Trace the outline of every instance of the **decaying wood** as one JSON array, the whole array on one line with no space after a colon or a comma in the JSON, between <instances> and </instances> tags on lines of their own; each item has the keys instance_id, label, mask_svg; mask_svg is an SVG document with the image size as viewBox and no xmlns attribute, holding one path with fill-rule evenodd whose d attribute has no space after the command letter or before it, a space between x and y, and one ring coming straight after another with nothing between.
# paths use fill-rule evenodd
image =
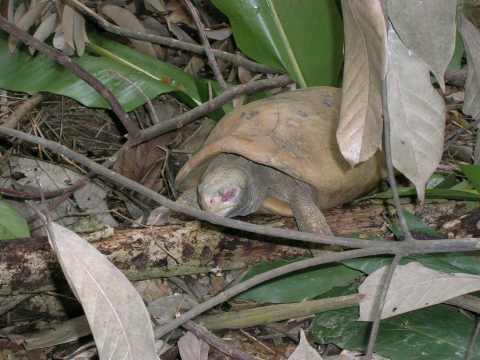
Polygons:
<instances>
[{"instance_id":1,"label":"decaying wood","mask_svg":"<svg viewBox=\"0 0 480 360\"><path fill-rule=\"evenodd\" d=\"M172 225L142 229L116 230L112 236L92 243L118 267L126 272L131 280L185 275L208 272L216 268L223 269L237 269L258 262L305 254L305 249L289 246L281 246L282 242L252 240L256 237L245 238L246 234L205 224L201 225L197 220L179 225ZM45 237L0 242L0 295L22 292L31 292L63 281L63 275ZM344 209L339 208L330 210L327 214L327 218L334 232L339 235L358 233L378 236L384 222L383 216L384 208L381 204ZM294 221L290 218L280 218L271 225L285 227L295 227Z\"/></svg>"}]
</instances>

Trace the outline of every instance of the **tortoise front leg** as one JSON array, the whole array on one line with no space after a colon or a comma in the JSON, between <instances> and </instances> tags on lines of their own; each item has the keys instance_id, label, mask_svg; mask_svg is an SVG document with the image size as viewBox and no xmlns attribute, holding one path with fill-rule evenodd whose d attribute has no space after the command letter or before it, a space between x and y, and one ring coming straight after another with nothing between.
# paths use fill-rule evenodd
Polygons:
<instances>
[{"instance_id":1,"label":"tortoise front leg","mask_svg":"<svg viewBox=\"0 0 480 360\"><path fill-rule=\"evenodd\" d=\"M334 235L327 222L325 217L314 201L315 197L315 194L312 188L306 184L301 184L297 182L297 185L291 195L290 200L291 207L298 226L299 230L302 231L324 235Z\"/></svg>"}]
</instances>

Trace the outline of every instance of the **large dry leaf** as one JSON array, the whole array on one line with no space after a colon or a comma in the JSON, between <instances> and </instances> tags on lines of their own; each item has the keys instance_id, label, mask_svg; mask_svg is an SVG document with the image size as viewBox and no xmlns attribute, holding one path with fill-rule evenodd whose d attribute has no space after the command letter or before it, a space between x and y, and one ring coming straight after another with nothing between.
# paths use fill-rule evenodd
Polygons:
<instances>
[{"instance_id":1,"label":"large dry leaf","mask_svg":"<svg viewBox=\"0 0 480 360\"><path fill-rule=\"evenodd\" d=\"M127 359L158 360L155 350L153 330L150 318L142 299L127 278L90 244L73 232L55 223L49 223L49 239L56 253L64 274L77 298L82 304L96 343L100 359Z\"/></svg>"},{"instance_id":2,"label":"large dry leaf","mask_svg":"<svg viewBox=\"0 0 480 360\"><path fill-rule=\"evenodd\" d=\"M442 155L446 112L444 101L431 84L430 74L428 65L405 47L391 25L388 32L389 55L389 67L386 83L387 109L391 124L390 137L391 141L393 165L401 172L415 185L419 199L423 201L427 182L439 163Z\"/></svg>"},{"instance_id":3,"label":"large dry leaf","mask_svg":"<svg viewBox=\"0 0 480 360\"><path fill-rule=\"evenodd\" d=\"M383 311L381 317L383 319L411 311L442 303L450 299L472 292L480 290L480 276L461 273L445 273L433 270L424 266L417 262L412 262L405 265L398 266L393 276L387 295ZM383 276L389 267L385 266L370 274L360 286L359 291L364 297L360 304L360 320L365 321L373 321L373 305L378 294L379 287L383 285Z\"/></svg>"},{"instance_id":4,"label":"large dry leaf","mask_svg":"<svg viewBox=\"0 0 480 360\"><path fill-rule=\"evenodd\" d=\"M165 12L166 10L166 8L163 0L145 0L145 4L149 4L150 5L157 11L161 13Z\"/></svg>"},{"instance_id":5,"label":"large dry leaf","mask_svg":"<svg viewBox=\"0 0 480 360\"><path fill-rule=\"evenodd\" d=\"M289 356L288 360L322 360L322 358L316 350L311 346L306 338L304 331L301 328L300 333L300 340L298 345L294 352Z\"/></svg>"},{"instance_id":6,"label":"large dry leaf","mask_svg":"<svg viewBox=\"0 0 480 360\"><path fill-rule=\"evenodd\" d=\"M40 25L36 30L33 36L37 39L43 42L44 41L52 34L54 33L56 26L57 19L57 15L56 13L52 13L44 19ZM29 51L32 56L36 51L33 47L29 47Z\"/></svg>"},{"instance_id":7,"label":"large dry leaf","mask_svg":"<svg viewBox=\"0 0 480 360\"><path fill-rule=\"evenodd\" d=\"M468 64L467 77L465 87L465 96L463 108L463 112L475 119L480 118L480 31L463 15L460 20L460 30L464 43Z\"/></svg>"},{"instance_id":8,"label":"large dry leaf","mask_svg":"<svg viewBox=\"0 0 480 360\"><path fill-rule=\"evenodd\" d=\"M133 31L137 32L146 33L145 27L143 25L137 18L133 13L128 10L118 6L114 5L106 5L102 7L102 13L109 17L111 19L118 25L123 28ZM151 43L143 41L135 40L131 40L133 47L138 51L156 58L156 53Z\"/></svg>"},{"instance_id":9,"label":"large dry leaf","mask_svg":"<svg viewBox=\"0 0 480 360\"><path fill-rule=\"evenodd\" d=\"M188 332L178 340L178 347L180 355L182 360L208 360L209 345L202 340L197 338L193 333Z\"/></svg>"},{"instance_id":10,"label":"large dry leaf","mask_svg":"<svg viewBox=\"0 0 480 360\"><path fill-rule=\"evenodd\" d=\"M23 30L28 31L33 25L40 17L43 11L47 5L49 1L39 1L35 2L32 2L29 8L19 19L15 19L15 22L18 27ZM18 41L14 36L10 35L8 42L10 52L14 52L16 48ZM15 18L20 15L15 14Z\"/></svg>"},{"instance_id":11,"label":"large dry leaf","mask_svg":"<svg viewBox=\"0 0 480 360\"><path fill-rule=\"evenodd\" d=\"M443 90L445 89L444 79L444 75L454 53L456 33L456 13L457 1L449 0L388 0L387 5L387 10L389 18L399 36L405 45L427 64L437 79Z\"/></svg>"},{"instance_id":12,"label":"large dry leaf","mask_svg":"<svg viewBox=\"0 0 480 360\"><path fill-rule=\"evenodd\" d=\"M341 151L344 157L352 166L368 159L381 147L383 126L382 121L382 86L385 75L386 43L386 25L380 0L342 0L345 32L345 64L339 127L337 131L337 139Z\"/></svg>"},{"instance_id":13,"label":"large dry leaf","mask_svg":"<svg viewBox=\"0 0 480 360\"><path fill-rule=\"evenodd\" d=\"M88 40L85 27L85 20L82 14L81 14L71 7L65 4L63 11L62 20L62 27L64 38L64 42L67 47L71 49L75 49L79 56L83 55L85 48L85 44Z\"/></svg>"}]
</instances>

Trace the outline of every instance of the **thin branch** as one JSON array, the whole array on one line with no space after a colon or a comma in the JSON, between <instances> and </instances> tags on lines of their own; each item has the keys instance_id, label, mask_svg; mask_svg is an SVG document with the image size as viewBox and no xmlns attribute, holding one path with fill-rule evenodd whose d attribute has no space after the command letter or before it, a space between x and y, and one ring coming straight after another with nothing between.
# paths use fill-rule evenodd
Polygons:
<instances>
[{"instance_id":1,"label":"thin branch","mask_svg":"<svg viewBox=\"0 0 480 360\"><path fill-rule=\"evenodd\" d=\"M195 23L199 33L209 64L211 68L214 73L215 78L223 90L227 90L228 86L224 79L214 55L207 36L205 30L204 26L200 18L198 11L195 7L190 0L184 0Z\"/></svg>"},{"instance_id":2,"label":"thin branch","mask_svg":"<svg viewBox=\"0 0 480 360\"><path fill-rule=\"evenodd\" d=\"M413 241L414 239L408 227L401 204L394 172L393 162L392 157L391 136L390 119L387 104L388 93L387 91L386 80L383 80L383 86L382 97L384 121L384 146L388 175L388 181L393 194L393 200L397 213L401 229L404 235L404 239L408 241Z\"/></svg>"},{"instance_id":3,"label":"thin branch","mask_svg":"<svg viewBox=\"0 0 480 360\"><path fill-rule=\"evenodd\" d=\"M189 321L182 325L183 327L191 332L201 339L232 359L245 360L255 360L255 358L244 352L228 344L222 339L218 337L206 329L206 328L191 321Z\"/></svg>"},{"instance_id":4,"label":"thin branch","mask_svg":"<svg viewBox=\"0 0 480 360\"><path fill-rule=\"evenodd\" d=\"M161 338L183 324L208 310L253 287L278 277L297 271L329 263L336 262L348 259L371 256L380 254L382 250L376 249L363 249L361 250L352 250L339 253L330 253L321 255L317 257L292 263L257 275L228 289L223 292L196 306L179 317L163 326L156 328L155 333L156 338Z\"/></svg>"},{"instance_id":5,"label":"thin branch","mask_svg":"<svg viewBox=\"0 0 480 360\"><path fill-rule=\"evenodd\" d=\"M156 35L132 31L120 28L120 27L110 23L77 0L64 0L65 3L92 19L101 27L105 30L114 34L138 40L147 41L153 43L162 45L187 51L202 55L205 54L205 50L202 46L185 42L172 38ZM240 56L216 49L212 49L213 54L217 57L235 64L249 69L255 72L277 74L282 72L269 67L244 58Z\"/></svg>"},{"instance_id":6,"label":"thin branch","mask_svg":"<svg viewBox=\"0 0 480 360\"><path fill-rule=\"evenodd\" d=\"M13 113L9 115L9 117L0 125L11 128L15 128L17 125L27 113L30 113L43 99L43 94L37 93L24 101L22 104L17 107Z\"/></svg>"},{"instance_id":7,"label":"thin branch","mask_svg":"<svg viewBox=\"0 0 480 360\"><path fill-rule=\"evenodd\" d=\"M98 92L110 105L112 110L120 120L130 136L135 137L139 130L135 123L131 121L116 98L110 90L106 87L97 79L77 64L70 58L59 51L51 47L40 41L8 21L2 16L0 16L0 28L23 42L31 47L44 54L49 58L66 68L83 80Z\"/></svg>"},{"instance_id":8,"label":"thin branch","mask_svg":"<svg viewBox=\"0 0 480 360\"><path fill-rule=\"evenodd\" d=\"M388 254L399 252L414 254L439 253L446 252L460 252L477 251L480 247L480 239L474 238L430 240L416 240L409 242L396 242L381 240L361 240L353 238L337 237L277 228L249 223L220 216L174 202L152 190L93 161L82 155L73 151L58 143L12 129L0 127L0 133L5 137L12 137L42 146L58 154L77 162L97 174L107 179L116 185L127 188L151 199L161 205L183 214L214 224L222 226L275 238L279 238L314 243L343 246L349 248L372 248L383 251L383 253Z\"/></svg>"},{"instance_id":9,"label":"thin branch","mask_svg":"<svg viewBox=\"0 0 480 360\"><path fill-rule=\"evenodd\" d=\"M367 352L363 360L371 360L372 358L375 345L378 334L382 314L385 302L386 297L388 293L393 276L397 266L404 255L397 253L394 258L392 262L388 268L381 281L378 294L376 296L375 302L373 306L373 314L374 320L370 332L369 340L367 348Z\"/></svg>"},{"instance_id":10,"label":"thin branch","mask_svg":"<svg viewBox=\"0 0 480 360\"><path fill-rule=\"evenodd\" d=\"M159 124L140 131L137 138L131 139L131 146L137 145L143 142L150 140L167 132L180 128L213 111L221 107L236 97L243 94L248 95L264 90L285 86L293 82L288 76L283 75L274 78L256 81L251 81L247 83L230 88L217 97L198 106L187 112Z\"/></svg>"},{"instance_id":11,"label":"thin branch","mask_svg":"<svg viewBox=\"0 0 480 360\"><path fill-rule=\"evenodd\" d=\"M478 316L476 318L476 324L474 332L470 340L468 348L465 356L465 360L471 360L475 354L476 344L477 341L480 333L480 320Z\"/></svg>"}]
</instances>

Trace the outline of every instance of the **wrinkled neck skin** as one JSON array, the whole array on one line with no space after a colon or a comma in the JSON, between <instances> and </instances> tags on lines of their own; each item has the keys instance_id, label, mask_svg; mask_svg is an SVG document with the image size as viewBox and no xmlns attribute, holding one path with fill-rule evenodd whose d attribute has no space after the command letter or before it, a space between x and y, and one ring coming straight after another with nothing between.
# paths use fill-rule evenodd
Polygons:
<instances>
[{"instance_id":1,"label":"wrinkled neck skin","mask_svg":"<svg viewBox=\"0 0 480 360\"><path fill-rule=\"evenodd\" d=\"M267 191L262 181L257 178L262 175L256 170L259 165L238 155L230 154L220 154L211 162L201 179L197 189L199 204L202 209L219 215L228 217L243 216L256 212L261 206L266 196Z\"/></svg>"}]
</instances>

